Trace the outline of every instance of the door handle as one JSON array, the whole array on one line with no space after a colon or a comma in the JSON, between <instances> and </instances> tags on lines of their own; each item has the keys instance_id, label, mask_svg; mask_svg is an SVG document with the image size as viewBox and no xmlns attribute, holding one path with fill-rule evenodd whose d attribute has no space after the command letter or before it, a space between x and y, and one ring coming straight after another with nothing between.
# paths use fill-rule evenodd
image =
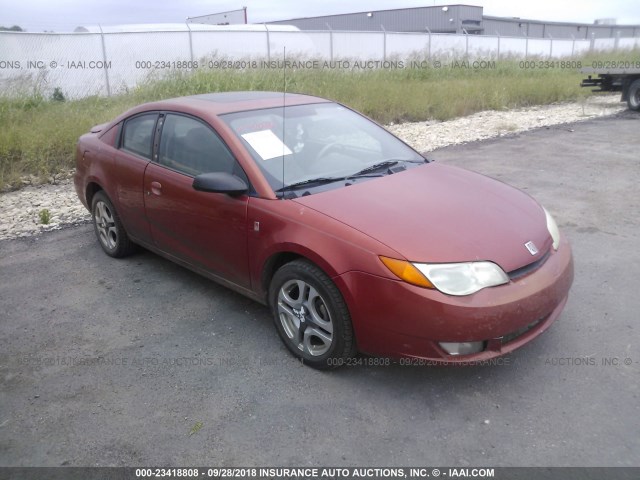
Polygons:
<instances>
[{"instance_id":1,"label":"door handle","mask_svg":"<svg viewBox=\"0 0 640 480\"><path fill-rule=\"evenodd\" d=\"M150 183L151 191L147 193L149 194L152 193L155 195L161 195L162 185L158 182L154 181Z\"/></svg>"}]
</instances>

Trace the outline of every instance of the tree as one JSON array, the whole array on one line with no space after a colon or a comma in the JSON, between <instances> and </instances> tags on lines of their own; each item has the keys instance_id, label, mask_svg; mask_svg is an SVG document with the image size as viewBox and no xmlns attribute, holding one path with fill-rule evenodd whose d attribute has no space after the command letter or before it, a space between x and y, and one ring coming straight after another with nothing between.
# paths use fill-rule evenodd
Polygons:
<instances>
[{"instance_id":1,"label":"tree","mask_svg":"<svg viewBox=\"0 0 640 480\"><path fill-rule=\"evenodd\" d=\"M14 26L8 27L0 26L0 31L10 31L21 32L26 31L17 25L12 25Z\"/></svg>"}]
</instances>

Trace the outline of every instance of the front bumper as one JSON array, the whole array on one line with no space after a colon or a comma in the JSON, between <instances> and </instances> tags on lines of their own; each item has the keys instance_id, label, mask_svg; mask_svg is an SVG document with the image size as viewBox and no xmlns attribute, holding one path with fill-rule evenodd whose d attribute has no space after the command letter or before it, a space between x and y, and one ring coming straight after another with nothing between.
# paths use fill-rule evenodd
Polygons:
<instances>
[{"instance_id":1,"label":"front bumper","mask_svg":"<svg viewBox=\"0 0 640 480\"><path fill-rule=\"evenodd\" d=\"M360 272L347 272L334 279L344 295L350 310L359 350L366 353L386 356L419 358L450 363L460 363L486 360L503 355L529 342L546 330L557 318L566 304L574 273L572 255L569 243L563 236L558 250L553 252L540 268L505 285L484 289L472 295L460 297L446 295L436 290L421 288L400 281ZM439 346L439 342L485 342L482 352L466 355L450 355Z\"/></svg>"}]
</instances>

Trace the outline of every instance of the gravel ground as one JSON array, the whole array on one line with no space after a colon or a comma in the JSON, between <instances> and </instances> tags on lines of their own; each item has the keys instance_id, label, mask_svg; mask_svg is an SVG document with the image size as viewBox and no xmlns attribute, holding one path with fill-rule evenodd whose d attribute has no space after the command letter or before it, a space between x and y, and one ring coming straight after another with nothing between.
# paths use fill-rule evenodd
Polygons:
<instances>
[{"instance_id":1,"label":"gravel ground","mask_svg":"<svg viewBox=\"0 0 640 480\"><path fill-rule=\"evenodd\" d=\"M431 121L393 125L388 126L389 130L403 139L418 151L427 152L446 146L512 134L542 127L574 122L617 113L625 109L625 104L619 103L619 93L588 97L585 101L527 108L505 111L483 111L467 117L444 122ZM59 181L56 185L49 184L29 186L17 191L0 194L0 239L31 236L40 232L59 229L66 225L83 223L89 221L90 215L77 199L71 178ZM49 224L43 225L40 220L40 212L46 208L50 214Z\"/></svg>"}]
</instances>

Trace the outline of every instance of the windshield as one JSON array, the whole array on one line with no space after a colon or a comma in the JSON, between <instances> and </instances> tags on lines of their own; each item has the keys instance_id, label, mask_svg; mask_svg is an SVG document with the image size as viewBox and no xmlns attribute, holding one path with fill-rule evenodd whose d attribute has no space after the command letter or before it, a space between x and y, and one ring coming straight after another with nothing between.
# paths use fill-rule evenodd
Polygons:
<instances>
[{"instance_id":1,"label":"windshield","mask_svg":"<svg viewBox=\"0 0 640 480\"><path fill-rule=\"evenodd\" d=\"M352 175L365 177L380 176L388 173L388 168L398 164L425 162L424 158L385 130L362 116L340 105L333 103L323 103L256 110L229 114L220 116L243 142L274 191L293 190L302 185L326 185L338 180L343 180Z\"/></svg>"}]
</instances>

